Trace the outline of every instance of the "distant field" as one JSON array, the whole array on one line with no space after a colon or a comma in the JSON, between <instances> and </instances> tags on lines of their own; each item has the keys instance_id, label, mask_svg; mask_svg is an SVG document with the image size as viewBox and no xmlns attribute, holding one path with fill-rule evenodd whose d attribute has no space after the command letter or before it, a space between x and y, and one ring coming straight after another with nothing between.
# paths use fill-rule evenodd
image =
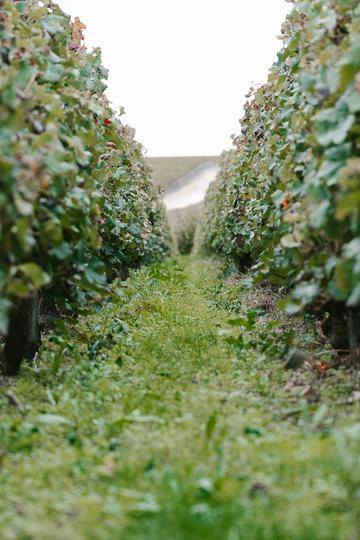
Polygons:
<instances>
[{"instance_id":1,"label":"distant field","mask_svg":"<svg viewBox=\"0 0 360 540\"><path fill-rule=\"evenodd\" d=\"M172 181L189 173L200 164L206 161L219 161L219 156L187 156L185 157L159 157L147 158L147 160L153 170L153 179L156 185L163 187L167 186Z\"/></svg>"},{"instance_id":2,"label":"distant field","mask_svg":"<svg viewBox=\"0 0 360 540\"><path fill-rule=\"evenodd\" d=\"M195 232L200 220L201 214L203 207L203 202L183 208L172 210L167 213L169 223L175 245L181 254L187 254L191 252L194 246Z\"/></svg>"}]
</instances>

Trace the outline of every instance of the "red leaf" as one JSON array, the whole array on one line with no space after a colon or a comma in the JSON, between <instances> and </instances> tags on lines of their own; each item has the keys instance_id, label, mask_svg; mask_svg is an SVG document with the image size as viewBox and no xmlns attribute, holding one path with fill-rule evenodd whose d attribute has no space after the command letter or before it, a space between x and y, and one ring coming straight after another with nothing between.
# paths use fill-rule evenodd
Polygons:
<instances>
[{"instance_id":1,"label":"red leaf","mask_svg":"<svg viewBox=\"0 0 360 540\"><path fill-rule=\"evenodd\" d=\"M319 361L314 364L314 368L319 374L323 374L327 372L333 366L327 362L323 362Z\"/></svg>"},{"instance_id":2,"label":"red leaf","mask_svg":"<svg viewBox=\"0 0 360 540\"><path fill-rule=\"evenodd\" d=\"M283 210L287 210L289 208L290 204L291 201L290 196L286 195L283 199L281 203Z\"/></svg>"}]
</instances>

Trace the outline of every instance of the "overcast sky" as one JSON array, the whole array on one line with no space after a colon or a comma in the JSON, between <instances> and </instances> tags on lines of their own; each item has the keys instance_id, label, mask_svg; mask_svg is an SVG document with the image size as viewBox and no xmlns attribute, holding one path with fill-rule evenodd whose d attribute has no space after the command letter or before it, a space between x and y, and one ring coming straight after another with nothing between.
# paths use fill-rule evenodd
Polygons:
<instances>
[{"instance_id":1,"label":"overcast sky","mask_svg":"<svg viewBox=\"0 0 360 540\"><path fill-rule=\"evenodd\" d=\"M101 46L104 64L110 70L108 94L115 108L124 106L126 110L125 121L136 129L136 138L146 147L149 156L194 155L214 155L231 146L230 134L240 131L238 122L249 86L266 80L268 70L282 44L276 37L279 33L281 24L292 5L284 0L57 0L63 9L73 17L77 15L86 25L86 46Z\"/></svg>"}]
</instances>

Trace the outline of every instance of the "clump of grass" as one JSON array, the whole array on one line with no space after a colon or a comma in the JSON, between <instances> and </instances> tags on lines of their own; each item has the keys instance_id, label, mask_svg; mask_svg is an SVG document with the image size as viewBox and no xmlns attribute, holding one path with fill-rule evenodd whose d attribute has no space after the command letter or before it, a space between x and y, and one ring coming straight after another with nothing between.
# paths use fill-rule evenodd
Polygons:
<instances>
[{"instance_id":1,"label":"clump of grass","mask_svg":"<svg viewBox=\"0 0 360 540\"><path fill-rule=\"evenodd\" d=\"M288 345L278 329L289 321L274 319L271 311L263 313L245 290L236 283L223 283L213 261L187 258L178 263L171 261L134 272L126 283L115 285L116 295L101 311L83 319L57 343L46 344L35 368L26 367L11 388L23 405L22 411L10 404L4 393L0 400L0 515L0 537L6 539L61 539L190 540L348 540L360 536L360 444L359 403L348 399L355 383L345 371L332 371L318 379L309 366L291 374L283 369L281 348ZM303 385L319 385L322 398L312 403L303 396ZM312 344L312 336L305 334L298 339Z\"/></svg>"}]
</instances>

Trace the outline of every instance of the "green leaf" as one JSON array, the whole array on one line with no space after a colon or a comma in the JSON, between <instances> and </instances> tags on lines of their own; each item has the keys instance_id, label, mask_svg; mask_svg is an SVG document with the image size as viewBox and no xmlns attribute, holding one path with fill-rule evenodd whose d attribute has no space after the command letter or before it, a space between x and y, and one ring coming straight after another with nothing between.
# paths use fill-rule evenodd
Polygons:
<instances>
[{"instance_id":1,"label":"green leaf","mask_svg":"<svg viewBox=\"0 0 360 540\"><path fill-rule=\"evenodd\" d=\"M60 260L65 260L70 257L72 253L72 249L70 244L65 242L62 242L61 244L55 247L54 247L50 250L50 254L54 256L56 258Z\"/></svg>"},{"instance_id":2,"label":"green leaf","mask_svg":"<svg viewBox=\"0 0 360 540\"><path fill-rule=\"evenodd\" d=\"M322 228L325 224L327 220L329 213L330 207L331 209L330 201L326 200L324 201L323 201L315 208L311 214L310 219L311 225L315 228Z\"/></svg>"},{"instance_id":3,"label":"green leaf","mask_svg":"<svg viewBox=\"0 0 360 540\"><path fill-rule=\"evenodd\" d=\"M336 218L341 220L354 213L358 211L360 207L360 189L359 191L342 195L339 201L336 211Z\"/></svg>"},{"instance_id":4,"label":"green leaf","mask_svg":"<svg viewBox=\"0 0 360 540\"><path fill-rule=\"evenodd\" d=\"M60 16L56 15L48 15L44 17L43 17L41 21L41 25L43 29L47 31L51 34L55 34L61 32L63 32L63 28L66 22L66 21L65 17Z\"/></svg>"},{"instance_id":5,"label":"green leaf","mask_svg":"<svg viewBox=\"0 0 360 540\"><path fill-rule=\"evenodd\" d=\"M105 270L103 265L100 261L96 262L95 261L87 264L84 270L84 274L86 279L89 284L99 286L104 286L106 283L106 277Z\"/></svg>"},{"instance_id":6,"label":"green leaf","mask_svg":"<svg viewBox=\"0 0 360 540\"><path fill-rule=\"evenodd\" d=\"M217 414L215 411L209 418L207 421L205 431L206 439L209 440L211 439L214 433L215 428L217 423Z\"/></svg>"},{"instance_id":7,"label":"green leaf","mask_svg":"<svg viewBox=\"0 0 360 540\"><path fill-rule=\"evenodd\" d=\"M337 266L335 272L336 284L340 291L348 293L351 286L352 262L348 260L342 260Z\"/></svg>"},{"instance_id":8,"label":"green leaf","mask_svg":"<svg viewBox=\"0 0 360 540\"><path fill-rule=\"evenodd\" d=\"M348 132L355 122L355 115L349 114L345 108L338 109L334 108L335 109L327 109L320 112L314 117L315 125L315 130L317 139L321 145L326 146L332 143L336 144L340 144L345 141Z\"/></svg>"},{"instance_id":9,"label":"green leaf","mask_svg":"<svg viewBox=\"0 0 360 540\"><path fill-rule=\"evenodd\" d=\"M151 415L145 415L133 414L135 415L124 416L123 421L131 423L153 423L162 425L165 423L164 419L157 416Z\"/></svg>"},{"instance_id":10,"label":"green leaf","mask_svg":"<svg viewBox=\"0 0 360 540\"><path fill-rule=\"evenodd\" d=\"M0 298L0 334L6 335L8 327L9 318L9 314L11 306L11 302L5 298Z\"/></svg>"},{"instance_id":11,"label":"green leaf","mask_svg":"<svg viewBox=\"0 0 360 540\"><path fill-rule=\"evenodd\" d=\"M246 435L252 435L257 437L261 437L263 434L262 430L261 430L258 428L250 426L248 426L244 428L243 433Z\"/></svg>"},{"instance_id":12,"label":"green leaf","mask_svg":"<svg viewBox=\"0 0 360 540\"><path fill-rule=\"evenodd\" d=\"M14 200L16 207L16 208L21 215L26 216L30 216L33 212L33 204L30 202L26 200L18 193L14 195Z\"/></svg>"},{"instance_id":13,"label":"green leaf","mask_svg":"<svg viewBox=\"0 0 360 540\"><path fill-rule=\"evenodd\" d=\"M295 300L300 300L303 305L307 304L315 299L319 292L319 285L316 283L304 283L298 285L295 289L292 295Z\"/></svg>"},{"instance_id":14,"label":"green leaf","mask_svg":"<svg viewBox=\"0 0 360 540\"><path fill-rule=\"evenodd\" d=\"M19 64L18 70L16 76L16 83L23 88L26 87L30 80L36 76L38 72L38 69L34 66L28 64L30 63L23 61L22 60Z\"/></svg>"},{"instance_id":15,"label":"green leaf","mask_svg":"<svg viewBox=\"0 0 360 540\"><path fill-rule=\"evenodd\" d=\"M253 327L253 322L248 320L249 319L241 318L236 318L234 319L230 319L226 322L229 322L227 323L233 326L239 326L244 327L247 329L249 329Z\"/></svg>"},{"instance_id":16,"label":"green leaf","mask_svg":"<svg viewBox=\"0 0 360 540\"><path fill-rule=\"evenodd\" d=\"M347 305L352 307L356 306L360 304L360 282L353 290L347 302Z\"/></svg>"},{"instance_id":17,"label":"green leaf","mask_svg":"<svg viewBox=\"0 0 360 540\"><path fill-rule=\"evenodd\" d=\"M43 78L45 81L55 83L59 81L63 76L64 75L65 71L64 67L60 64L55 64L51 62L49 62Z\"/></svg>"},{"instance_id":18,"label":"green leaf","mask_svg":"<svg viewBox=\"0 0 360 540\"><path fill-rule=\"evenodd\" d=\"M56 425L70 425L73 423L66 418L62 416L53 414L40 414L34 418L34 421L38 423L55 426Z\"/></svg>"},{"instance_id":19,"label":"green leaf","mask_svg":"<svg viewBox=\"0 0 360 540\"><path fill-rule=\"evenodd\" d=\"M129 233L133 235L133 236L137 236L140 234L141 230L141 228L139 224L138 223L134 223L130 225L129 224L128 229Z\"/></svg>"},{"instance_id":20,"label":"green leaf","mask_svg":"<svg viewBox=\"0 0 360 540\"><path fill-rule=\"evenodd\" d=\"M351 95L347 100L347 104L350 112L353 113L359 112L360 110L360 93L356 92L355 92L351 94Z\"/></svg>"},{"instance_id":21,"label":"green leaf","mask_svg":"<svg viewBox=\"0 0 360 540\"><path fill-rule=\"evenodd\" d=\"M280 309L284 310L287 314L292 315L293 315L297 314L302 311L303 307L300 303L296 303L294 302L289 298L285 298L278 301L278 305Z\"/></svg>"},{"instance_id":22,"label":"green leaf","mask_svg":"<svg viewBox=\"0 0 360 540\"><path fill-rule=\"evenodd\" d=\"M344 253L347 258L358 257L360 257L360 238L355 238L344 247Z\"/></svg>"},{"instance_id":23,"label":"green leaf","mask_svg":"<svg viewBox=\"0 0 360 540\"><path fill-rule=\"evenodd\" d=\"M26 10L28 6L28 2L26 1L18 1L14 4L16 9L19 13L24 13Z\"/></svg>"},{"instance_id":24,"label":"green leaf","mask_svg":"<svg viewBox=\"0 0 360 540\"><path fill-rule=\"evenodd\" d=\"M339 162L345 162L352 154L352 144L350 143L346 143L335 147L331 147L326 150L325 155L330 161Z\"/></svg>"},{"instance_id":25,"label":"green leaf","mask_svg":"<svg viewBox=\"0 0 360 540\"><path fill-rule=\"evenodd\" d=\"M341 65L346 65L350 64L352 67L356 69L360 69L360 44L357 42L351 46L347 52L343 57L341 61Z\"/></svg>"},{"instance_id":26,"label":"green leaf","mask_svg":"<svg viewBox=\"0 0 360 540\"><path fill-rule=\"evenodd\" d=\"M32 284L35 288L39 288L46 285L50 283L51 280L49 275L44 271L42 269L39 265L35 263L29 262L30 263L25 263L19 266L18 268L21 273L28 278L29 278Z\"/></svg>"}]
</instances>

